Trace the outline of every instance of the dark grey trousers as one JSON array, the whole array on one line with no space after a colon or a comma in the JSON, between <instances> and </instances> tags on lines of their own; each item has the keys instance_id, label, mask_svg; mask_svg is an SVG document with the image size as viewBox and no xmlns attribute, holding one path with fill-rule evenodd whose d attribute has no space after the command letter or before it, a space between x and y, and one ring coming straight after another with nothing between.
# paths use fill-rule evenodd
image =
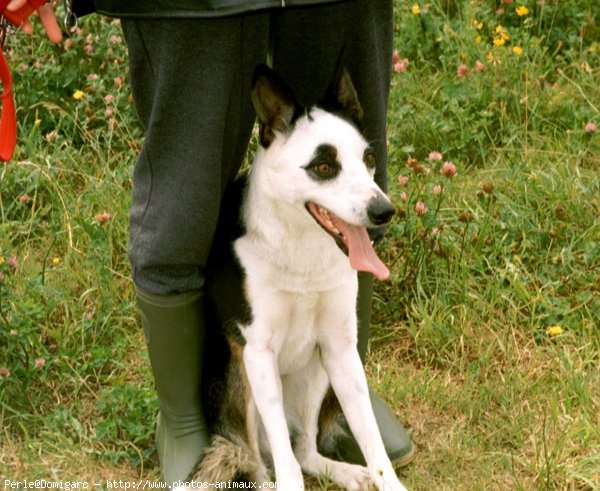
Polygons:
<instances>
[{"instance_id":1,"label":"dark grey trousers","mask_svg":"<svg viewBox=\"0 0 600 491\"><path fill-rule=\"evenodd\" d=\"M161 295L201 289L204 283L204 271L214 235L224 189L236 174L245 154L254 122L254 113L250 100L252 74L256 65L265 62L270 49L274 69L294 90L300 103L306 106L313 104L324 94L342 46L346 44L346 64L365 112L365 134L375 149L378 163L376 178L380 185L385 186L386 150L386 113L390 81L393 34L392 0L354 0L322 6L280 9L261 13L214 19L123 20L122 25L128 43L131 81L136 109L146 130L146 137L134 171L134 186L130 222L131 233L129 252L135 284L148 292Z\"/></svg>"}]
</instances>

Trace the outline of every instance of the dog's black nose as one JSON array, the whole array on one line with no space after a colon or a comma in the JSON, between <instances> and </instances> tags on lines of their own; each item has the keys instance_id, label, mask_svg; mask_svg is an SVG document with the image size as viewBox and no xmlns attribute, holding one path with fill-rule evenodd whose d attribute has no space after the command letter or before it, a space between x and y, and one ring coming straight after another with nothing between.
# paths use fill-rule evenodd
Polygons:
<instances>
[{"instance_id":1,"label":"dog's black nose","mask_svg":"<svg viewBox=\"0 0 600 491\"><path fill-rule=\"evenodd\" d=\"M369 203L367 209L367 214L369 219L374 225L378 226L383 225L389 222L395 213L395 209L393 205L387 199L379 198L373 198Z\"/></svg>"}]
</instances>

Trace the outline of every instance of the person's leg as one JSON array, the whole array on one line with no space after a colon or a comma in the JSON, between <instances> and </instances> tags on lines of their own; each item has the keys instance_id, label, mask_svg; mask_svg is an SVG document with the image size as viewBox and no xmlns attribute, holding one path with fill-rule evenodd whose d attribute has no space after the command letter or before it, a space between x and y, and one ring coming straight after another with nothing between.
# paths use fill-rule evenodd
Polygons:
<instances>
[{"instance_id":1,"label":"person's leg","mask_svg":"<svg viewBox=\"0 0 600 491\"><path fill-rule=\"evenodd\" d=\"M300 103L305 106L313 105L322 97L328 85L341 50L345 49L345 65L356 88L359 100L364 110L363 132L375 152L377 166L375 179L382 189L386 190L386 168L387 164L386 131L387 106L391 79L391 62L393 47L393 6L391 0L358 0L315 7L285 10L273 15L271 29L273 69L292 87ZM377 395L372 393L373 407L390 457L399 464L406 463L414 448L406 432L395 416ZM367 349L370 325L373 278L367 274L359 274L359 294L357 303L358 319L358 347L363 361ZM347 462L364 463L362 456L354 439L340 443L339 456Z\"/></svg>"},{"instance_id":2,"label":"person's leg","mask_svg":"<svg viewBox=\"0 0 600 491\"><path fill-rule=\"evenodd\" d=\"M123 20L122 24L129 48L131 82L137 111L146 129L146 137L134 171L133 199L130 218L130 260L160 408L157 436L157 446L163 477L167 483L186 479L195 464L208 437L201 404L201 380L205 321L204 272L212 243L224 189L235 175L244 156L254 121L254 115L249 96L254 66L264 60L268 43L268 16L250 16L205 20Z\"/></svg>"},{"instance_id":3,"label":"person's leg","mask_svg":"<svg viewBox=\"0 0 600 491\"><path fill-rule=\"evenodd\" d=\"M203 271L210 249L218 217L221 198L226 185L235 175L245 153L255 118L249 96L254 66L264 60L267 47L268 16L250 15L220 19L122 21L129 49L131 82L136 109L146 129L146 137L134 171L133 199L130 217L131 230L129 252L134 280L137 286L154 294L165 295L203 288Z\"/></svg>"}]
</instances>

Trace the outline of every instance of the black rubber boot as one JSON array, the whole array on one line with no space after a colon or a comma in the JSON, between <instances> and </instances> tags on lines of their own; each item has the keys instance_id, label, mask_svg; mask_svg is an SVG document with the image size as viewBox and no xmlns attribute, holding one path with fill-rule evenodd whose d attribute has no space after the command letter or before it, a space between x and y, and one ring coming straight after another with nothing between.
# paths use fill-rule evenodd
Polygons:
<instances>
[{"instance_id":1,"label":"black rubber boot","mask_svg":"<svg viewBox=\"0 0 600 491\"><path fill-rule=\"evenodd\" d=\"M204 447L209 440L201 404L201 380L204 345L204 308L202 294L198 291L166 296L153 295L136 287L138 301L160 408L156 433L156 442L161 471L165 483L170 487L174 481L185 481L197 462Z\"/></svg>"},{"instance_id":2,"label":"black rubber boot","mask_svg":"<svg viewBox=\"0 0 600 491\"><path fill-rule=\"evenodd\" d=\"M397 467L405 466L412 461L414 454L414 447L406 430L386 404L377 394L370 390L370 397L375 415L383 440L388 455L393 464ZM358 328L358 351L364 364L370 333L370 324L372 308L373 276L368 273L359 273L359 290L357 302ZM337 447L337 457L344 462L365 465L366 463L359 447L349 431L346 436L339 441Z\"/></svg>"}]
</instances>

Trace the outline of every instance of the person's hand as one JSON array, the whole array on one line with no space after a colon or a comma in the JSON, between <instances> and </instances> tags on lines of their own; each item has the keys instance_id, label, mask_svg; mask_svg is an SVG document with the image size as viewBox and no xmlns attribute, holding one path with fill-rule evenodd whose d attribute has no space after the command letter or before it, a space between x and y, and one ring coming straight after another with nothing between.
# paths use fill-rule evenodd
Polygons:
<instances>
[{"instance_id":1,"label":"person's hand","mask_svg":"<svg viewBox=\"0 0 600 491\"><path fill-rule=\"evenodd\" d=\"M52 5L50 3L46 3L38 8L37 12L43 27L49 40L54 43L59 43L62 39L62 33L55 16ZM27 3L27 0L11 0L6 7L8 11L17 11ZM29 34L33 33L33 25L27 20L22 24L21 28L25 33Z\"/></svg>"}]
</instances>

